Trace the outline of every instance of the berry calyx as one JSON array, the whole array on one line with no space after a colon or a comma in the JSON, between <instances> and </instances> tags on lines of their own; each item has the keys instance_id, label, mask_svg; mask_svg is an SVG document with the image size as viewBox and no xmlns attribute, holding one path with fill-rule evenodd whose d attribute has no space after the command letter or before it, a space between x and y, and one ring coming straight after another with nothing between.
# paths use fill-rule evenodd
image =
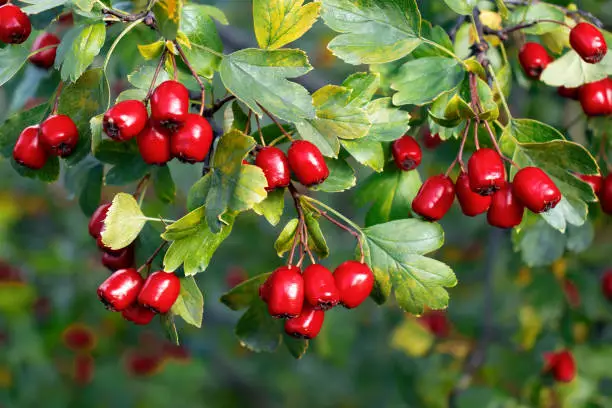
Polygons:
<instances>
[{"instance_id":1,"label":"berry calyx","mask_svg":"<svg viewBox=\"0 0 612 408\"><path fill-rule=\"evenodd\" d=\"M57 47L52 47L39 52L29 57L29 61L40 68L47 69L53 66L56 55ZM59 45L60 39L53 34L45 32L39 35L35 40L31 48L32 53L41 49L55 45Z\"/></svg>"},{"instance_id":2,"label":"berry calyx","mask_svg":"<svg viewBox=\"0 0 612 408\"><path fill-rule=\"evenodd\" d=\"M491 205L487 213L487 219L489 224L496 227L505 229L512 228L520 224L522 220L524 212L524 207L522 203L513 193L513 189L511 184L507 184L498 191L492 196Z\"/></svg>"},{"instance_id":3,"label":"berry calyx","mask_svg":"<svg viewBox=\"0 0 612 408\"><path fill-rule=\"evenodd\" d=\"M569 39L571 47L579 54L582 59L588 63L594 64L599 62L603 59L607 52L607 45L604 37L601 31L597 28L589 23L581 22L572 28L570 32Z\"/></svg>"},{"instance_id":4,"label":"berry calyx","mask_svg":"<svg viewBox=\"0 0 612 408\"><path fill-rule=\"evenodd\" d=\"M584 113L589 116L603 116L612 115L612 79L608 78L601 79L603 80L585 84L580 87L579 98Z\"/></svg>"},{"instance_id":5,"label":"berry calyx","mask_svg":"<svg viewBox=\"0 0 612 408\"><path fill-rule=\"evenodd\" d=\"M138 325L145 325L149 324L156 315L156 313L148 308L142 306L137 303L130 306L122 311L122 317L126 320L134 323Z\"/></svg>"},{"instance_id":6,"label":"berry calyx","mask_svg":"<svg viewBox=\"0 0 612 408\"><path fill-rule=\"evenodd\" d=\"M394 141L392 145L392 154L395 162L398 168L405 171L409 171L415 169L421 163L422 153L420 146L415 139L408 135L405 135Z\"/></svg>"},{"instance_id":7,"label":"berry calyx","mask_svg":"<svg viewBox=\"0 0 612 408\"><path fill-rule=\"evenodd\" d=\"M322 310L327 310L336 306L340 300L340 293L336 286L334 277L329 269L319 264L312 264L305 269L303 273L304 287L304 293L306 301L314 308Z\"/></svg>"},{"instance_id":8,"label":"berry calyx","mask_svg":"<svg viewBox=\"0 0 612 408\"><path fill-rule=\"evenodd\" d=\"M566 383L570 382L575 378L576 370L575 362L571 352L567 350L563 350L558 352L554 352L544 353L545 365L544 372L552 374L552 375L556 381Z\"/></svg>"},{"instance_id":9,"label":"berry calyx","mask_svg":"<svg viewBox=\"0 0 612 408\"><path fill-rule=\"evenodd\" d=\"M41 169L46 163L48 155L46 151L40 142L39 133L40 128L37 124L24 129L19 136L13 150L13 157L17 163L34 170Z\"/></svg>"},{"instance_id":10,"label":"berry calyx","mask_svg":"<svg viewBox=\"0 0 612 408\"><path fill-rule=\"evenodd\" d=\"M260 289L260 294L262 298L268 305L268 311L271 316L278 318L293 318L298 316L301 312L304 300L304 282L299 268L295 266L284 266L278 268L269 276L267 280Z\"/></svg>"},{"instance_id":11,"label":"berry calyx","mask_svg":"<svg viewBox=\"0 0 612 408\"><path fill-rule=\"evenodd\" d=\"M506 176L505 169L502 157L495 150L487 148L482 148L473 153L468 162L468 172L470 187L473 191L481 195L486 196L491 195L502 188L506 183Z\"/></svg>"},{"instance_id":12,"label":"berry calyx","mask_svg":"<svg viewBox=\"0 0 612 408\"><path fill-rule=\"evenodd\" d=\"M577 177L579 178L583 181L589 184L593 190L595 194L599 194L603 181L603 177L600 175L590 175L578 174Z\"/></svg>"},{"instance_id":13,"label":"berry calyx","mask_svg":"<svg viewBox=\"0 0 612 408\"><path fill-rule=\"evenodd\" d=\"M442 175L437 175L429 178L423 183L412 203L412 210L424 218L431 221L441 220L451 207L455 196L455 188L453 182L448 176Z\"/></svg>"},{"instance_id":14,"label":"berry calyx","mask_svg":"<svg viewBox=\"0 0 612 408\"><path fill-rule=\"evenodd\" d=\"M169 273L162 271L157 271L148 276L138 296L138 304L160 314L167 313L175 302L179 295L181 286L179 278L173 273Z\"/></svg>"},{"instance_id":15,"label":"berry calyx","mask_svg":"<svg viewBox=\"0 0 612 408\"><path fill-rule=\"evenodd\" d=\"M134 249L133 244L114 253L105 251L102 256L101 263L107 268L112 271L116 271L121 269L125 269L133 267L135 258Z\"/></svg>"},{"instance_id":16,"label":"berry calyx","mask_svg":"<svg viewBox=\"0 0 612 408\"><path fill-rule=\"evenodd\" d=\"M612 215L612 174L610 174L604 178L601 184L601 188L599 192L598 197L599 198L602 211L608 214Z\"/></svg>"},{"instance_id":17,"label":"berry calyx","mask_svg":"<svg viewBox=\"0 0 612 408\"><path fill-rule=\"evenodd\" d=\"M526 42L519 52L519 61L526 75L530 78L535 79L539 79L543 71L553 60L544 47L538 43L530 42Z\"/></svg>"},{"instance_id":18,"label":"berry calyx","mask_svg":"<svg viewBox=\"0 0 612 408\"><path fill-rule=\"evenodd\" d=\"M111 207L111 203L106 203L101 205L95 210L90 219L88 226L89 234L95 239L99 238L103 229L105 220L109 209Z\"/></svg>"},{"instance_id":19,"label":"berry calyx","mask_svg":"<svg viewBox=\"0 0 612 408\"><path fill-rule=\"evenodd\" d=\"M12 4L6 4L0 7L0 41L9 44L20 44L26 41L30 34L32 29L30 21L27 15L18 7Z\"/></svg>"},{"instance_id":20,"label":"berry calyx","mask_svg":"<svg viewBox=\"0 0 612 408\"><path fill-rule=\"evenodd\" d=\"M344 307L349 309L357 307L370 295L374 284L374 276L372 271L367 264L352 260L349 260L339 265L335 270L333 274L336 286L340 294L340 302Z\"/></svg>"},{"instance_id":21,"label":"berry calyx","mask_svg":"<svg viewBox=\"0 0 612 408\"><path fill-rule=\"evenodd\" d=\"M612 301L612 270L608 270L603 274L601 282L601 289L604 296L610 301Z\"/></svg>"},{"instance_id":22,"label":"berry calyx","mask_svg":"<svg viewBox=\"0 0 612 408\"><path fill-rule=\"evenodd\" d=\"M209 152L213 138L213 130L209 122L203 117L197 114L188 114L185 118L183 126L172 135L171 140L171 154L182 162L191 163L201 162L205 160Z\"/></svg>"},{"instance_id":23,"label":"berry calyx","mask_svg":"<svg viewBox=\"0 0 612 408\"><path fill-rule=\"evenodd\" d=\"M291 336L300 339L307 339L307 340L315 338L319 333L323 325L325 312L315 308L311 304L305 303L299 316L292 318L286 320L284 326L285 332Z\"/></svg>"},{"instance_id":24,"label":"berry calyx","mask_svg":"<svg viewBox=\"0 0 612 408\"><path fill-rule=\"evenodd\" d=\"M557 88L557 93L562 97L571 99L575 100L579 100L580 91L580 87L571 88L567 88L567 87L562 86Z\"/></svg>"},{"instance_id":25,"label":"berry calyx","mask_svg":"<svg viewBox=\"0 0 612 408\"><path fill-rule=\"evenodd\" d=\"M305 140L297 140L292 143L288 151L288 161L291 169L299 182L305 186L312 186L321 183L326 180L329 175L329 170L323 156L318 148L310 142Z\"/></svg>"},{"instance_id":26,"label":"berry calyx","mask_svg":"<svg viewBox=\"0 0 612 408\"><path fill-rule=\"evenodd\" d=\"M142 132L139 133L136 140L141 156L146 163L152 165L163 165L172 159L171 150L171 140L169 136L161 132L149 122Z\"/></svg>"},{"instance_id":27,"label":"berry calyx","mask_svg":"<svg viewBox=\"0 0 612 408\"><path fill-rule=\"evenodd\" d=\"M121 311L125 309L135 302L144 283L142 276L138 273L136 269L130 268L116 271L100 285L97 291L99 298L109 310L117 311Z\"/></svg>"},{"instance_id":28,"label":"berry calyx","mask_svg":"<svg viewBox=\"0 0 612 408\"><path fill-rule=\"evenodd\" d=\"M153 92L150 99L151 107L151 118L155 126L173 133L183 126L184 122L189 111L189 93L186 87L177 81L169 80L160 84Z\"/></svg>"},{"instance_id":29,"label":"berry calyx","mask_svg":"<svg viewBox=\"0 0 612 408\"><path fill-rule=\"evenodd\" d=\"M50 154L64 158L72 154L79 140L79 135L78 130L71 118L65 115L58 114L49 116L46 120L42 122L40 130L40 141Z\"/></svg>"},{"instance_id":30,"label":"berry calyx","mask_svg":"<svg viewBox=\"0 0 612 408\"><path fill-rule=\"evenodd\" d=\"M534 167L525 167L517 172L513 180L513 193L528 209L535 213L540 213L545 212L555 207L561 199L561 192L555 184L545 172L538 168Z\"/></svg>"},{"instance_id":31,"label":"berry calyx","mask_svg":"<svg viewBox=\"0 0 612 408\"><path fill-rule=\"evenodd\" d=\"M144 129L147 124L148 112L143 102L138 100L125 100L116 104L105 113L103 119L103 129L108 136L113 139L119 141L127 141L138 135Z\"/></svg>"},{"instance_id":32,"label":"berry calyx","mask_svg":"<svg viewBox=\"0 0 612 408\"><path fill-rule=\"evenodd\" d=\"M266 178L268 185L266 188L267 191L271 191L278 188L283 188L288 186L290 182L290 171L288 158L282 150L272 146L268 146L260 149L257 154L254 164L262 169Z\"/></svg>"},{"instance_id":33,"label":"berry calyx","mask_svg":"<svg viewBox=\"0 0 612 408\"><path fill-rule=\"evenodd\" d=\"M482 196L472 191L470 187L469 177L467 173L462 172L457 179L455 186L456 195L463 213L467 216L472 217L484 213L489 209L491 202L491 196Z\"/></svg>"}]
</instances>

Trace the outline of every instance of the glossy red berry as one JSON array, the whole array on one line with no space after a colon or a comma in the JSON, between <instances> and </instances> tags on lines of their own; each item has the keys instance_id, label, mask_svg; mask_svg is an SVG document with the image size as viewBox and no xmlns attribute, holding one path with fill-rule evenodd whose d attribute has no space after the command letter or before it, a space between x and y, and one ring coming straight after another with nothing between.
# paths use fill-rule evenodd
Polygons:
<instances>
[{"instance_id":1,"label":"glossy red berry","mask_svg":"<svg viewBox=\"0 0 612 408\"><path fill-rule=\"evenodd\" d=\"M583 181L589 184L593 190L595 194L599 194L603 181L603 177L600 175L588 175L578 174L577 177L578 177Z\"/></svg>"},{"instance_id":2,"label":"glossy red berry","mask_svg":"<svg viewBox=\"0 0 612 408\"><path fill-rule=\"evenodd\" d=\"M261 296L268 305L268 311L271 316L278 318L290 318L297 317L301 312L304 300L304 282L299 268L295 266L283 266L275 270L267 279L260 291Z\"/></svg>"},{"instance_id":3,"label":"glossy red berry","mask_svg":"<svg viewBox=\"0 0 612 408\"><path fill-rule=\"evenodd\" d=\"M213 130L209 122L203 117L197 114L189 114L185 116L184 125L171 136L171 154L182 162L191 163L201 162L205 160L210 150L213 138Z\"/></svg>"},{"instance_id":4,"label":"glossy red berry","mask_svg":"<svg viewBox=\"0 0 612 408\"><path fill-rule=\"evenodd\" d=\"M99 206L94 212L90 219L88 227L89 233L92 237L97 239L100 236L104 226L104 222L106 218L108 210L111 206L111 203L106 203Z\"/></svg>"},{"instance_id":5,"label":"glossy red berry","mask_svg":"<svg viewBox=\"0 0 612 408\"><path fill-rule=\"evenodd\" d=\"M125 309L135 302L144 283L142 276L138 273L136 269L130 268L116 271L99 286L97 292L100 299L108 309L116 311L121 311Z\"/></svg>"},{"instance_id":6,"label":"glossy red berry","mask_svg":"<svg viewBox=\"0 0 612 408\"><path fill-rule=\"evenodd\" d=\"M103 119L103 128L106 134L113 139L119 141L127 141L138 135L144 129L147 124L148 115L147 110L143 102L138 100L125 100L116 104L105 113Z\"/></svg>"},{"instance_id":7,"label":"glossy red berry","mask_svg":"<svg viewBox=\"0 0 612 408\"><path fill-rule=\"evenodd\" d=\"M528 209L535 213L540 213L545 212L555 207L561 201L561 192L555 184L545 172L538 168L534 167L525 167L518 171L513 180L513 193Z\"/></svg>"},{"instance_id":8,"label":"glossy red berry","mask_svg":"<svg viewBox=\"0 0 612 408\"><path fill-rule=\"evenodd\" d=\"M167 313L172 307L179 295L181 286L180 279L173 273L169 273L162 271L157 271L148 276L138 296L138 303L143 306L148 308L159 314Z\"/></svg>"},{"instance_id":9,"label":"glossy red berry","mask_svg":"<svg viewBox=\"0 0 612 408\"><path fill-rule=\"evenodd\" d=\"M519 61L526 75L530 78L535 79L539 79L542 72L553 60L543 46L538 43L530 42L526 42L519 52Z\"/></svg>"},{"instance_id":10,"label":"glossy red berry","mask_svg":"<svg viewBox=\"0 0 612 408\"><path fill-rule=\"evenodd\" d=\"M601 61L607 53L607 45L604 37L601 31L597 28L589 23L583 22L579 23L571 29L569 37L571 47L579 54L584 61L593 64Z\"/></svg>"},{"instance_id":11,"label":"glossy red berry","mask_svg":"<svg viewBox=\"0 0 612 408\"><path fill-rule=\"evenodd\" d=\"M557 88L557 93L562 97L571 99L575 100L579 100L580 91L580 87L573 88L569 88L562 86Z\"/></svg>"},{"instance_id":12,"label":"glossy red berry","mask_svg":"<svg viewBox=\"0 0 612 408\"><path fill-rule=\"evenodd\" d=\"M487 148L482 148L473 153L468 162L468 172L470 187L474 192L484 196L491 195L503 187L506 183L506 174L503 159L495 150Z\"/></svg>"},{"instance_id":13,"label":"glossy red berry","mask_svg":"<svg viewBox=\"0 0 612 408\"><path fill-rule=\"evenodd\" d=\"M522 220L524 211L524 206L513 193L512 185L507 183L502 189L495 193L492 197L491 205L487 213L487 220L490 225L500 228L512 228L520 224Z\"/></svg>"},{"instance_id":14,"label":"glossy red berry","mask_svg":"<svg viewBox=\"0 0 612 408\"><path fill-rule=\"evenodd\" d=\"M352 260L349 260L339 265L335 270L333 274L336 286L340 294L340 303L345 307L349 309L359 306L371 293L374 283L374 276L372 271L367 264Z\"/></svg>"},{"instance_id":15,"label":"glossy red berry","mask_svg":"<svg viewBox=\"0 0 612 408\"><path fill-rule=\"evenodd\" d=\"M172 159L171 150L171 137L161 132L154 126L149 123L142 132L139 133L137 137L137 142L140 153L143 159L147 164L154 165L163 165Z\"/></svg>"},{"instance_id":16,"label":"glossy red berry","mask_svg":"<svg viewBox=\"0 0 612 408\"><path fill-rule=\"evenodd\" d=\"M290 336L301 339L313 339L318 335L323 325L325 312L315 308L312 305L305 303L299 316L292 318L286 320L284 326L285 332Z\"/></svg>"},{"instance_id":17,"label":"glossy red berry","mask_svg":"<svg viewBox=\"0 0 612 408\"><path fill-rule=\"evenodd\" d=\"M116 271L122 269L132 268L134 265L135 257L133 244L127 247L122 249L117 252L104 252L102 256L102 264L107 268L112 271Z\"/></svg>"},{"instance_id":18,"label":"glossy red berry","mask_svg":"<svg viewBox=\"0 0 612 408\"><path fill-rule=\"evenodd\" d=\"M334 277L329 269L319 264L312 264L305 269L303 273L305 299L309 304L317 309L326 310L332 308L338 304L340 300L340 293L336 286Z\"/></svg>"},{"instance_id":19,"label":"glossy red berry","mask_svg":"<svg viewBox=\"0 0 612 408\"><path fill-rule=\"evenodd\" d=\"M608 300L612 301L612 270L608 270L603 274L601 282L601 289L603 294Z\"/></svg>"},{"instance_id":20,"label":"glossy red berry","mask_svg":"<svg viewBox=\"0 0 612 408\"><path fill-rule=\"evenodd\" d=\"M148 308L142 306L137 303L135 303L130 306L122 311L122 317L126 320L134 323L138 325L145 325L149 324L156 315L156 313Z\"/></svg>"},{"instance_id":21,"label":"glossy red berry","mask_svg":"<svg viewBox=\"0 0 612 408\"><path fill-rule=\"evenodd\" d=\"M599 193L598 197L599 199L602 211L608 214L612 215L612 173L603 179Z\"/></svg>"},{"instance_id":22,"label":"glossy red berry","mask_svg":"<svg viewBox=\"0 0 612 408\"><path fill-rule=\"evenodd\" d=\"M436 311L432 310L425 313L419 318L419 322L437 337L442 338L448 337L450 330L450 323L446 314L444 311Z\"/></svg>"},{"instance_id":23,"label":"glossy red berry","mask_svg":"<svg viewBox=\"0 0 612 408\"><path fill-rule=\"evenodd\" d=\"M443 141L440 137L438 133L433 134L428 130L426 130L423 136L423 145L428 149L434 149L438 147Z\"/></svg>"},{"instance_id":24,"label":"glossy red berry","mask_svg":"<svg viewBox=\"0 0 612 408\"><path fill-rule=\"evenodd\" d=\"M61 157L67 157L73 152L79 140L79 135L78 130L71 118L65 115L58 114L49 116L46 120L42 122L40 130L40 141L50 154Z\"/></svg>"},{"instance_id":25,"label":"glossy red berry","mask_svg":"<svg viewBox=\"0 0 612 408\"><path fill-rule=\"evenodd\" d=\"M56 55L57 47L52 47L39 52L29 57L29 61L33 64L41 68L47 69L53 66ZM41 49L55 45L56 46L60 44L60 39L53 34L44 32L36 38L31 48L31 53Z\"/></svg>"},{"instance_id":26,"label":"glossy red berry","mask_svg":"<svg viewBox=\"0 0 612 408\"><path fill-rule=\"evenodd\" d=\"M329 175L329 170L323 156L318 148L310 142L305 140L297 140L292 143L288 151L288 161L291 169L299 182L305 186L310 186L319 184L326 180Z\"/></svg>"},{"instance_id":27,"label":"glossy red berry","mask_svg":"<svg viewBox=\"0 0 612 408\"><path fill-rule=\"evenodd\" d=\"M271 191L277 188L283 188L288 186L290 182L290 175L289 162L284 152L276 147L268 146L260 149L257 154L254 164L262 169L266 178L268 185L266 188L267 191Z\"/></svg>"},{"instance_id":28,"label":"glossy red berry","mask_svg":"<svg viewBox=\"0 0 612 408\"><path fill-rule=\"evenodd\" d=\"M575 362L571 352L567 350L563 350L555 353L544 353L545 365L544 372L552 374L556 381L566 383L570 382L575 378L576 370Z\"/></svg>"},{"instance_id":29,"label":"glossy red berry","mask_svg":"<svg viewBox=\"0 0 612 408\"><path fill-rule=\"evenodd\" d=\"M35 170L40 169L46 164L48 154L40 142L39 131L39 126L36 125L25 128L21 133L13 149L13 157L17 163Z\"/></svg>"},{"instance_id":30,"label":"glossy red berry","mask_svg":"<svg viewBox=\"0 0 612 408\"><path fill-rule=\"evenodd\" d=\"M189 93L186 87L177 81L169 80L162 83L156 88L151 96L151 118L155 126L173 133L183 126L184 122L189 111Z\"/></svg>"},{"instance_id":31,"label":"glossy red berry","mask_svg":"<svg viewBox=\"0 0 612 408\"><path fill-rule=\"evenodd\" d=\"M482 196L472 191L470 186L468 173L462 172L457 179L455 186L456 195L463 213L467 216L472 217L484 213L489 209L491 202L491 196Z\"/></svg>"},{"instance_id":32,"label":"glossy red berry","mask_svg":"<svg viewBox=\"0 0 612 408\"><path fill-rule=\"evenodd\" d=\"M422 152L420 147L415 139L408 135L405 135L394 141L392 145L392 154L395 162L398 168L405 171L413 170L421 164Z\"/></svg>"},{"instance_id":33,"label":"glossy red berry","mask_svg":"<svg viewBox=\"0 0 612 408\"><path fill-rule=\"evenodd\" d=\"M412 203L412 211L430 221L436 221L442 219L451 207L455 196L455 188L452 181L448 176L442 175L437 175L429 178L423 183Z\"/></svg>"},{"instance_id":34,"label":"glossy red berry","mask_svg":"<svg viewBox=\"0 0 612 408\"><path fill-rule=\"evenodd\" d=\"M30 21L27 15L18 7L12 4L6 4L0 7L0 41L9 44L20 44L26 41L30 34L32 29Z\"/></svg>"},{"instance_id":35,"label":"glossy red berry","mask_svg":"<svg viewBox=\"0 0 612 408\"><path fill-rule=\"evenodd\" d=\"M605 116L612 115L612 79L606 78L599 81L585 84L581 86L579 94L581 106L585 114L589 116Z\"/></svg>"}]
</instances>

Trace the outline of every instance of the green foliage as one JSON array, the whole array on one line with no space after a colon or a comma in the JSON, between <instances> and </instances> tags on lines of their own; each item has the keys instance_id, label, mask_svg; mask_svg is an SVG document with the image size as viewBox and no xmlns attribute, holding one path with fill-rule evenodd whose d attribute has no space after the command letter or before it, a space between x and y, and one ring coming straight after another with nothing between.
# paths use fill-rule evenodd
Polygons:
<instances>
[{"instance_id":1,"label":"green foliage","mask_svg":"<svg viewBox=\"0 0 612 408\"><path fill-rule=\"evenodd\" d=\"M185 2L184 0L159 0L155 2L153 9L161 33L166 39L173 40L176 38L181 20L183 7Z\"/></svg>"},{"instance_id":2,"label":"green foliage","mask_svg":"<svg viewBox=\"0 0 612 408\"><path fill-rule=\"evenodd\" d=\"M318 18L320 7L319 3L310 3L303 6L303 0L253 0L253 14L254 18L255 34L260 47L268 49L277 49L300 38L303 34L309 30Z\"/></svg>"},{"instance_id":3,"label":"green foliage","mask_svg":"<svg viewBox=\"0 0 612 408\"><path fill-rule=\"evenodd\" d=\"M57 50L57 55L55 61L55 65L57 68L61 67L61 72L62 80L74 82L82 75L100 52L106 37L106 31L104 23L97 23L89 25L76 26L69 31L63 38Z\"/></svg>"},{"instance_id":4,"label":"green foliage","mask_svg":"<svg viewBox=\"0 0 612 408\"><path fill-rule=\"evenodd\" d=\"M105 218L102 234L102 240L104 244L112 249L117 250L126 247L135 240L144 226L147 220L133 196L125 193L119 193L114 198Z\"/></svg>"},{"instance_id":5,"label":"green foliage","mask_svg":"<svg viewBox=\"0 0 612 408\"><path fill-rule=\"evenodd\" d=\"M0 68L0 86L4 84L12 78L21 68L25 63L29 55L28 49L23 46L15 46L11 47L6 47L0 50L0 58L3 62Z\"/></svg>"},{"instance_id":6,"label":"green foliage","mask_svg":"<svg viewBox=\"0 0 612 408\"><path fill-rule=\"evenodd\" d=\"M181 290L178 298L172 307L171 312L173 314L179 316L189 324L200 328L202 324L203 314L204 300L203 296L196 283L193 277L186 277L181 279Z\"/></svg>"},{"instance_id":7,"label":"green foliage","mask_svg":"<svg viewBox=\"0 0 612 408\"><path fill-rule=\"evenodd\" d=\"M189 47L183 47L188 59L199 75L208 78L212 78L214 73L218 68L221 60L219 56L207 51L212 50L218 53L222 53L223 49L223 45L217 31L213 18L225 25L228 24L226 17L220 10L210 6L194 4L186 4L182 10L181 24L180 29L186 36L189 41Z\"/></svg>"}]
</instances>

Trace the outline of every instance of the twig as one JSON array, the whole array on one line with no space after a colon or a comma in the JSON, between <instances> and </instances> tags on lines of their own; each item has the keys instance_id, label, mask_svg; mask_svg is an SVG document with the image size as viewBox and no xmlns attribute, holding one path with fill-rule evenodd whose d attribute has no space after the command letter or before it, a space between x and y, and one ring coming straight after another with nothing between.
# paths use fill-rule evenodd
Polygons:
<instances>
[{"instance_id":1,"label":"twig","mask_svg":"<svg viewBox=\"0 0 612 408\"><path fill-rule=\"evenodd\" d=\"M258 115L255 115L255 118L261 143L262 146L266 146L265 140L263 135L261 127L260 122Z\"/></svg>"},{"instance_id":2,"label":"twig","mask_svg":"<svg viewBox=\"0 0 612 408\"><path fill-rule=\"evenodd\" d=\"M467 120L466 126L462 135L462 139L460 145L459 151L458 152L457 159L458 161L462 172L465 172L465 165L463 159L463 155L464 149L469 132L469 128L471 124L471 120Z\"/></svg>"},{"instance_id":3,"label":"twig","mask_svg":"<svg viewBox=\"0 0 612 408\"><path fill-rule=\"evenodd\" d=\"M168 243L167 241L163 241L153 253L146 261L138 270L139 274L146 267L150 267L153 262L155 258Z\"/></svg>"},{"instance_id":4,"label":"twig","mask_svg":"<svg viewBox=\"0 0 612 408\"><path fill-rule=\"evenodd\" d=\"M139 182L133 195L134 199L138 200L143 190L143 189L150 179L151 175L148 172Z\"/></svg>"},{"instance_id":5,"label":"twig","mask_svg":"<svg viewBox=\"0 0 612 408\"><path fill-rule=\"evenodd\" d=\"M147 104L152 95L159 74L164 64L166 56L168 51L165 47L160 56L160 59L157 66L153 76L151 84L147 93L143 101L146 105Z\"/></svg>"},{"instance_id":6,"label":"twig","mask_svg":"<svg viewBox=\"0 0 612 408\"><path fill-rule=\"evenodd\" d=\"M302 247L302 255L297 265L301 267L305 251L304 244L304 240L303 231L305 227L305 218L304 214L299 198L300 198L300 194L291 182L288 187L290 193L294 203L298 217L298 225L291 250L289 258L289 265L291 265L293 261L294 253L297 246L298 240Z\"/></svg>"},{"instance_id":7,"label":"twig","mask_svg":"<svg viewBox=\"0 0 612 408\"><path fill-rule=\"evenodd\" d=\"M457 18L457 19L455 23L451 29L449 30L448 34L452 42L454 43L456 35L459 29L467 19L467 16L463 15L462 15Z\"/></svg>"},{"instance_id":8,"label":"twig","mask_svg":"<svg viewBox=\"0 0 612 408\"><path fill-rule=\"evenodd\" d=\"M251 118L253 112L250 108L247 117L247 122L245 128L244 133L247 134L250 132Z\"/></svg>"},{"instance_id":9,"label":"twig","mask_svg":"<svg viewBox=\"0 0 612 408\"><path fill-rule=\"evenodd\" d=\"M496 151L501 157L515 167L520 168L514 161L504 155L501 150L498 143L497 142L496 137L492 130L488 121L483 121L484 125L488 133Z\"/></svg>"},{"instance_id":10,"label":"twig","mask_svg":"<svg viewBox=\"0 0 612 408\"><path fill-rule=\"evenodd\" d=\"M51 115L53 115L57 114L61 94L64 86L64 82L60 81L58 85L55 97L54 102L51 113Z\"/></svg>"},{"instance_id":11,"label":"twig","mask_svg":"<svg viewBox=\"0 0 612 408\"><path fill-rule=\"evenodd\" d=\"M225 97L214 102L212 106L209 108L204 109L203 114L203 116L207 117L211 117L218 111L227 103L237 98L233 95L232 94L225 96Z\"/></svg>"},{"instance_id":12,"label":"twig","mask_svg":"<svg viewBox=\"0 0 612 408\"><path fill-rule=\"evenodd\" d=\"M203 115L205 107L206 89L204 84L201 80L199 76L193 67L189 62L186 55L183 50L180 44L175 39L174 44L182 59L190 71L192 75L200 87L201 91L201 95L200 97L201 101L201 105L199 115Z\"/></svg>"},{"instance_id":13,"label":"twig","mask_svg":"<svg viewBox=\"0 0 612 408\"><path fill-rule=\"evenodd\" d=\"M261 104L257 103L257 104L264 112L278 127L285 136L286 137L291 141L293 141L293 140L292 136L288 133L280 123L269 111L264 108Z\"/></svg>"},{"instance_id":14,"label":"twig","mask_svg":"<svg viewBox=\"0 0 612 408\"><path fill-rule=\"evenodd\" d=\"M480 11L478 7L474 7L472 15L472 19L475 27L477 35L477 42L472 47L472 52L476 57L478 62L482 65L485 70L487 77L487 81L490 87L492 84L492 80L488 72L488 66L490 66L490 62L486 56L486 53L489 48L489 44L484 40L484 27L480 19Z\"/></svg>"}]
</instances>

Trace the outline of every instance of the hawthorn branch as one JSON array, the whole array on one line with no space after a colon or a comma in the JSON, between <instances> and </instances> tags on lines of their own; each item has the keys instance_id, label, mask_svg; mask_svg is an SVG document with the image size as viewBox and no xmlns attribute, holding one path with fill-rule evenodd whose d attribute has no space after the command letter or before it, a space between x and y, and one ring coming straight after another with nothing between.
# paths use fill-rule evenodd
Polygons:
<instances>
[{"instance_id":1,"label":"hawthorn branch","mask_svg":"<svg viewBox=\"0 0 612 408\"><path fill-rule=\"evenodd\" d=\"M211 117L218 111L227 103L236 99L236 98L233 94L229 94L223 98L216 100L210 108L206 108L203 112L203 116L206 117L210 118Z\"/></svg>"}]
</instances>

